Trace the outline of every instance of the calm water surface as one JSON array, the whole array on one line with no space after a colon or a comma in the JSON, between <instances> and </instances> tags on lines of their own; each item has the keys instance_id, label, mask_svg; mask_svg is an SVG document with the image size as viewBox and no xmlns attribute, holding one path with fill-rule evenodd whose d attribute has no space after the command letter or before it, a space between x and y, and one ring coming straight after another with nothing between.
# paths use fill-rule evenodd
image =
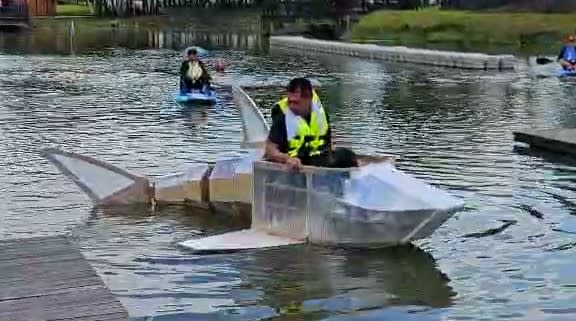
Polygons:
<instances>
[{"instance_id":1,"label":"calm water surface","mask_svg":"<svg viewBox=\"0 0 576 321\"><path fill-rule=\"evenodd\" d=\"M0 169L0 190L5 200L0 204L0 239L67 233L76 239L86 256L136 320L520 320L576 320L576 264L574 258L576 239L576 162L518 151L512 145L512 130L533 126L544 128L576 126L576 82L536 76L553 73L554 66L532 67L524 62L515 73L468 72L401 65L397 66L340 57L291 55L266 49L266 40L260 37L255 26L227 27L221 31L181 30L159 33L139 30L94 31L77 23L76 31L92 35L69 37L67 27L25 35L0 35ZM178 68L183 48L192 41L214 50L212 55L234 63L227 69L230 77L249 87L248 92L265 111L280 96L282 85L294 75L306 75L321 83L321 94L332 115L334 129L338 142L364 153L394 153L401 157L397 167L465 199L468 207L418 246L374 251L337 250L314 247L296 247L227 255L199 256L177 249L176 242L246 226L218 215L174 207L155 210L139 207L93 209L87 197L37 153L41 148L53 146L103 159L137 174L160 175L183 169L194 162L215 160L221 153L238 151L242 135L239 115L226 88L219 91L220 101L215 106L182 109L169 98L178 81L170 72ZM271 88L253 88L266 82Z\"/></svg>"}]
</instances>

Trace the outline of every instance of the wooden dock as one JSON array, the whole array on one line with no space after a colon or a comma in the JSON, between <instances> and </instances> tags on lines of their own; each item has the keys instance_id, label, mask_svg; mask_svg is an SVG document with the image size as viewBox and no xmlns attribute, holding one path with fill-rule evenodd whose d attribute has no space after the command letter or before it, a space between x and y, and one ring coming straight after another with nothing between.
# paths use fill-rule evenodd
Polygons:
<instances>
[{"instance_id":1,"label":"wooden dock","mask_svg":"<svg viewBox=\"0 0 576 321\"><path fill-rule=\"evenodd\" d=\"M50 321L54 320L79 321L112 321L128 320L128 314L120 302L107 288L77 248L64 236L34 238L0 241L0 321Z\"/></svg>"},{"instance_id":2,"label":"wooden dock","mask_svg":"<svg viewBox=\"0 0 576 321\"><path fill-rule=\"evenodd\" d=\"M562 129L538 130L518 131L514 132L514 140L527 144L533 147L553 152L565 154L576 155L576 128L564 128Z\"/></svg>"}]
</instances>

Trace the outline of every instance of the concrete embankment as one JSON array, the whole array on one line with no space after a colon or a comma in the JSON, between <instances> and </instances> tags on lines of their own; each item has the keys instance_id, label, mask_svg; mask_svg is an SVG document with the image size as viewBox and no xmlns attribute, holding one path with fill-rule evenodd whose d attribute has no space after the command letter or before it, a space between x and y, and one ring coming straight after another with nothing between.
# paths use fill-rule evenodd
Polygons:
<instances>
[{"instance_id":1,"label":"concrete embankment","mask_svg":"<svg viewBox=\"0 0 576 321\"><path fill-rule=\"evenodd\" d=\"M492 70L498 70L502 71L515 69L516 59L513 55L490 55L479 53L470 53L446 51L411 48L400 46L381 46L370 44L362 44L320 40L291 36L274 36L270 38L270 44L271 48L280 48L323 53L327 54L340 55L403 63L409 63L465 69Z\"/></svg>"}]
</instances>

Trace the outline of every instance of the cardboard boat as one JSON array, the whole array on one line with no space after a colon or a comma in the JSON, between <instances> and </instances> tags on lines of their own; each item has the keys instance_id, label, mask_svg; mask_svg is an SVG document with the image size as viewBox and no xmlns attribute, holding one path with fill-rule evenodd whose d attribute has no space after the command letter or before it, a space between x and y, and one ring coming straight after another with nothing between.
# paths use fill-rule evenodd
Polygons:
<instances>
[{"instance_id":1,"label":"cardboard boat","mask_svg":"<svg viewBox=\"0 0 576 321\"><path fill-rule=\"evenodd\" d=\"M242 156L222 157L212 164L195 164L185 171L154 178L135 175L112 165L86 156L54 149L44 149L43 154L90 196L93 202L98 205L137 203L178 203L218 210L251 217L252 225L250 229L181 242L181 246L198 251L227 251L309 243L362 247L378 247L406 243L429 236L464 205L461 201L440 190L395 169L393 165L394 157L388 155L376 156L359 156L359 168L341 169L306 167L300 172L289 171L282 165L261 160L268 126L252 99L238 87L233 87L234 98L241 111L246 151Z\"/></svg>"}]
</instances>

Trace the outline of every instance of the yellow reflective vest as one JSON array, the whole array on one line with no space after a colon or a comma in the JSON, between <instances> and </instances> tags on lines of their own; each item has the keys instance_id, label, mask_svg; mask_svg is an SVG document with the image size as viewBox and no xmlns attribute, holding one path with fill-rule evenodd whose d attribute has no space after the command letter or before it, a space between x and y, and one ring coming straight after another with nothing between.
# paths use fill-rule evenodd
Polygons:
<instances>
[{"instance_id":1,"label":"yellow reflective vest","mask_svg":"<svg viewBox=\"0 0 576 321\"><path fill-rule=\"evenodd\" d=\"M288 103L287 98L283 99L277 103L285 116L286 129L288 144L288 154L290 157L309 156L314 156L319 155L329 150L329 147L326 143L326 135L328 131L328 123L325 111L316 94L313 99L310 122L309 124L305 119L293 113L288 107Z\"/></svg>"}]
</instances>

